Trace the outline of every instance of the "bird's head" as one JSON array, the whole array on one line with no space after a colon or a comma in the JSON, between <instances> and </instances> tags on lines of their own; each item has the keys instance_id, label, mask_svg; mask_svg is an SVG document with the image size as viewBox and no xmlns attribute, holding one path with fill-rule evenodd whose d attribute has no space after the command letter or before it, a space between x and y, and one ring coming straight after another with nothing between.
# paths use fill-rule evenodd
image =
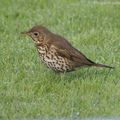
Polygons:
<instances>
[{"instance_id":1,"label":"bird's head","mask_svg":"<svg viewBox=\"0 0 120 120\"><path fill-rule=\"evenodd\" d=\"M45 42L45 38L46 36L49 32L50 31L46 28L42 26L34 26L34 27L30 29L30 30L26 32L23 32L21 33L29 36L33 39L36 44L42 43Z\"/></svg>"}]
</instances>

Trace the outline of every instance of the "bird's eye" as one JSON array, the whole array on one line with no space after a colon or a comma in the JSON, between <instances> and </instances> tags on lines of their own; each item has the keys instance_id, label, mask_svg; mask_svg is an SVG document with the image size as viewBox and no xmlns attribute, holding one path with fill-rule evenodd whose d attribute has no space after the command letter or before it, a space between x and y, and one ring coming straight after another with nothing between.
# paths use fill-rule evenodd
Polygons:
<instances>
[{"instance_id":1,"label":"bird's eye","mask_svg":"<svg viewBox=\"0 0 120 120\"><path fill-rule=\"evenodd\" d=\"M38 33L36 32L33 34L36 36L38 36Z\"/></svg>"}]
</instances>

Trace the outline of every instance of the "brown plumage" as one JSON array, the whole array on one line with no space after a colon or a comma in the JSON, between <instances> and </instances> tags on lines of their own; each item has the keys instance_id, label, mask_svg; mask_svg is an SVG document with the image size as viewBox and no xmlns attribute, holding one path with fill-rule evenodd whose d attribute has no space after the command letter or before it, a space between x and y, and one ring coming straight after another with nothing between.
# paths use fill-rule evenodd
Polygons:
<instances>
[{"instance_id":1,"label":"brown plumage","mask_svg":"<svg viewBox=\"0 0 120 120\"><path fill-rule=\"evenodd\" d=\"M40 56L42 58L43 64L44 62L47 66L55 71L61 72L65 72L72 71L79 67L90 66L103 67L110 68L114 68L106 65L96 63L88 59L85 55L75 48L64 38L58 35L53 33L46 28L47 27L39 26L35 26L27 32L23 32L23 34L26 34L30 36L33 40L34 41Z\"/></svg>"}]
</instances>

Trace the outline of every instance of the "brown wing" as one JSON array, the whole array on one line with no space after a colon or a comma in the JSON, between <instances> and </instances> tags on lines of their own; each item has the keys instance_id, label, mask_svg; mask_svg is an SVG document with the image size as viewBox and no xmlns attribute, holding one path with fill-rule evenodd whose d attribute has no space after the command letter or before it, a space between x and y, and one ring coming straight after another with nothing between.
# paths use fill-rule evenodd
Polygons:
<instances>
[{"instance_id":1,"label":"brown wing","mask_svg":"<svg viewBox=\"0 0 120 120\"><path fill-rule=\"evenodd\" d=\"M60 56L65 57L70 60L74 62L76 67L88 65L89 66L94 64L94 62L90 60L82 53L76 49L64 38L58 35L53 34L53 36L51 36L52 46L53 44L56 48L57 53L58 53Z\"/></svg>"}]
</instances>

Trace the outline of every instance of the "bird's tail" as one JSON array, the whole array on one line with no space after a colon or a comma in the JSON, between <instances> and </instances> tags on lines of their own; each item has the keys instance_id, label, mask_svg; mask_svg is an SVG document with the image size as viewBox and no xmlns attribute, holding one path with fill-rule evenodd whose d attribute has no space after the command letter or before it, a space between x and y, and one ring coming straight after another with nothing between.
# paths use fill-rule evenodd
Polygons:
<instances>
[{"instance_id":1,"label":"bird's tail","mask_svg":"<svg viewBox=\"0 0 120 120\"><path fill-rule=\"evenodd\" d=\"M96 63L91 60L87 58L87 59L89 62L88 66L90 66L101 67L113 69L115 68L107 65Z\"/></svg>"},{"instance_id":2,"label":"bird's tail","mask_svg":"<svg viewBox=\"0 0 120 120\"><path fill-rule=\"evenodd\" d=\"M93 66L97 67L101 67L113 69L115 68L107 65L95 63L94 65L93 63Z\"/></svg>"}]
</instances>

